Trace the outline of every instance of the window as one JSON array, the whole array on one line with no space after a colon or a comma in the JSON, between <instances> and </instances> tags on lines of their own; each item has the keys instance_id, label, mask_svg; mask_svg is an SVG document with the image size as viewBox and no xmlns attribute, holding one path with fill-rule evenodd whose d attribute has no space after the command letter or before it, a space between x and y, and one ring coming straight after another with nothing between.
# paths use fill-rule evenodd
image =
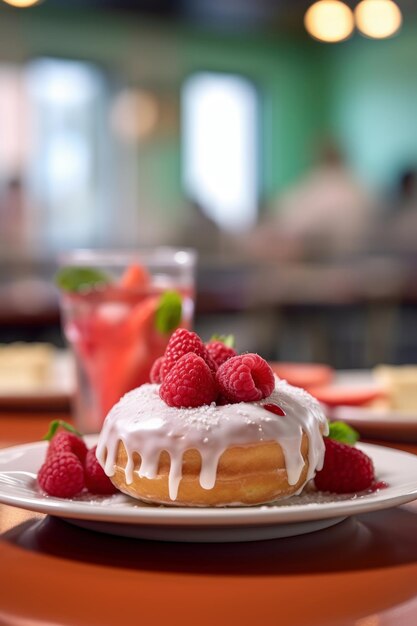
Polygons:
<instances>
[{"instance_id":1,"label":"window","mask_svg":"<svg viewBox=\"0 0 417 626\"><path fill-rule=\"evenodd\" d=\"M104 123L102 110L105 97L105 83L100 71L88 63L71 60L51 59L40 59L27 64L26 77L33 127L33 147L29 166L31 190L38 204L43 207L47 242L53 249L75 245L88 245L97 240L97 231L101 223L100 183L103 177L98 147L105 137Z\"/></svg>"},{"instance_id":2,"label":"window","mask_svg":"<svg viewBox=\"0 0 417 626\"><path fill-rule=\"evenodd\" d=\"M236 232L248 230L255 222L257 214L258 185L258 100L256 89L250 81L240 76L205 72L201 72L187 78L182 91L182 137L183 159L183 183L187 194L223 230Z\"/></svg>"},{"instance_id":3,"label":"window","mask_svg":"<svg viewBox=\"0 0 417 626\"><path fill-rule=\"evenodd\" d=\"M58 249L77 246L106 245L109 241L114 242L118 236L117 223L124 224L124 220L112 209L120 202L119 183L121 177L124 152L121 146L116 156L115 142L110 132L108 121L108 106L112 93L108 77L98 66L84 61L47 58L39 58L20 66L0 64L0 246L15 251L20 247L44 254L54 253ZM129 202L137 206L136 196L126 184L123 210ZM129 224L130 231L135 232L135 225Z\"/></svg>"}]
</instances>

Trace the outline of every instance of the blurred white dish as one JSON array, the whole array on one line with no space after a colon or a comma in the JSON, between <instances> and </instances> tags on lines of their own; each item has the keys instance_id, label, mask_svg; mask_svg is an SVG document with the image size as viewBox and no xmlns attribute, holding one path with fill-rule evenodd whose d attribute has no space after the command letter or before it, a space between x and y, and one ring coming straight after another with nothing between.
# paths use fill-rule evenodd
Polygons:
<instances>
[{"instance_id":1,"label":"blurred white dish","mask_svg":"<svg viewBox=\"0 0 417 626\"><path fill-rule=\"evenodd\" d=\"M372 437L379 439L395 441L417 442L417 413L412 412L408 413L375 406L339 406L328 410L328 415L332 419L345 421L358 430L362 436ZM370 388L377 385L370 370L337 371L335 383L338 387L361 387Z\"/></svg>"},{"instance_id":2,"label":"blurred white dish","mask_svg":"<svg viewBox=\"0 0 417 626\"><path fill-rule=\"evenodd\" d=\"M75 379L73 358L69 351L65 350L53 349L52 357L48 375L42 380L34 381L17 380L14 386L13 381L13 374L8 374L7 381L0 381L0 408L36 408L67 408L71 397L75 389Z\"/></svg>"},{"instance_id":3,"label":"blurred white dish","mask_svg":"<svg viewBox=\"0 0 417 626\"><path fill-rule=\"evenodd\" d=\"M413 414L408 415L403 413L373 408L363 407L357 407L341 406L331 410L328 414L329 418L333 420L340 420L346 422L356 429L364 437L380 439L390 441L417 442L417 415Z\"/></svg>"},{"instance_id":4,"label":"blurred white dish","mask_svg":"<svg viewBox=\"0 0 417 626\"><path fill-rule=\"evenodd\" d=\"M171 541L245 541L275 538L302 534L330 526L349 516L361 513L385 509L417 499L417 456L383 447L362 444L358 446L373 458L378 479L386 482L388 487L377 492L351 496L339 496L332 494L307 494L265 506L226 508L198 508L168 507L148 505L123 495L108 497L82 496L71 501L42 495L37 489L36 474L44 459L46 448L45 441L0 450L0 502L11 505L64 518L73 523L101 532L141 538ZM95 436L86 437L88 445L93 445L96 440Z\"/></svg>"}]
</instances>

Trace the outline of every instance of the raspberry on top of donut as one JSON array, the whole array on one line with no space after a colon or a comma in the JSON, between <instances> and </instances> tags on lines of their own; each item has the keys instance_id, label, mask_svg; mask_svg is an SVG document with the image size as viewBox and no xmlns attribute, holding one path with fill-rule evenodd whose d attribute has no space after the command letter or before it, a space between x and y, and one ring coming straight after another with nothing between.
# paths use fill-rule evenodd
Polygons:
<instances>
[{"instance_id":1,"label":"raspberry on top of donut","mask_svg":"<svg viewBox=\"0 0 417 626\"><path fill-rule=\"evenodd\" d=\"M220 404L228 404L259 401L270 396L275 386L274 374L268 363L257 354L249 353L238 355L233 347L233 339L229 337L216 337L205 344L196 333L180 328L174 332L167 346L164 356L157 361L152 369L151 382L160 383L160 397L168 406L180 408L193 408L216 402Z\"/></svg>"},{"instance_id":2,"label":"raspberry on top of donut","mask_svg":"<svg viewBox=\"0 0 417 626\"><path fill-rule=\"evenodd\" d=\"M201 357L191 352L181 357L173 366L165 377L160 388L160 398L169 406L181 408L193 408L214 402L217 396L217 390L214 378L207 363Z\"/></svg>"}]
</instances>

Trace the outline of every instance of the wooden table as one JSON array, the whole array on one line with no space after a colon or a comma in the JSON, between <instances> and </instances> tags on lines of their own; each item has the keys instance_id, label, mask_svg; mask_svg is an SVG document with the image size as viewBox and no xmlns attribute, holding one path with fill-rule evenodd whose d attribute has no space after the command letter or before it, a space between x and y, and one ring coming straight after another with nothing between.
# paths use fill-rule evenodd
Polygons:
<instances>
[{"instance_id":1,"label":"wooden table","mask_svg":"<svg viewBox=\"0 0 417 626\"><path fill-rule=\"evenodd\" d=\"M103 535L74 527L64 521L0 504L0 624L27 626L72 624L106 626L196 625L285 626L412 626L417 623L417 502L390 510L357 516L329 529L298 537L260 542L235 544L177 544L150 542ZM0 414L0 447L39 439L46 430L51 415ZM417 454L417 445L396 446Z\"/></svg>"}]
</instances>

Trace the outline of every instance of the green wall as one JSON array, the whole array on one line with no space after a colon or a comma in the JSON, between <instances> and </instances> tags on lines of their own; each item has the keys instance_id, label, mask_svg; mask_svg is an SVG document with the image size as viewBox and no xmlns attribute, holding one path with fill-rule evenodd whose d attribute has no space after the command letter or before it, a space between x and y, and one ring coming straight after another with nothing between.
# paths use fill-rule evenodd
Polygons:
<instances>
[{"instance_id":1,"label":"green wall","mask_svg":"<svg viewBox=\"0 0 417 626\"><path fill-rule=\"evenodd\" d=\"M279 36L275 38L255 36L229 36L217 37L199 32L188 32L182 42L184 73L207 69L216 71L241 73L252 79L259 90L261 111L261 178L266 196L271 196L298 176L311 162L313 138L322 121L323 112L320 101L323 79L319 57L320 51L310 46L309 41L295 41Z\"/></svg>"},{"instance_id":2,"label":"green wall","mask_svg":"<svg viewBox=\"0 0 417 626\"><path fill-rule=\"evenodd\" d=\"M352 165L363 179L381 191L390 188L403 168L413 166L417 168L417 22L405 26L400 35L386 41L376 41L357 36L351 41L339 46L322 48L327 70L327 91L329 99L329 126L340 140Z\"/></svg>"},{"instance_id":3,"label":"green wall","mask_svg":"<svg viewBox=\"0 0 417 626\"><path fill-rule=\"evenodd\" d=\"M323 112L318 94L322 94L323 86L319 48L314 47L309 39L298 40L280 35L266 36L259 34L230 34L216 35L200 29L163 24L141 19L128 19L122 16L111 17L103 12L78 14L73 11L48 11L41 6L27 11L16 11L0 8L0 60L23 61L36 55L51 55L95 61L120 78L121 83L139 84L165 92L171 91L178 104L181 81L190 73L202 69L242 73L252 79L259 88L261 108L261 186L267 199L296 178L311 163L311 148L317 128L322 125ZM183 209L184 204L180 176L181 160L179 126L139 148L139 185L155 218Z\"/></svg>"},{"instance_id":4,"label":"green wall","mask_svg":"<svg viewBox=\"0 0 417 626\"><path fill-rule=\"evenodd\" d=\"M356 36L350 41L335 45L318 44L300 32L291 36L278 33L218 34L200 29L160 23L120 15L112 16L105 12L50 11L46 4L26 11L17 11L0 6L0 61L22 62L34 56L51 55L96 61L121 83L136 84L167 93L176 105L177 121L155 139L138 147L138 184L148 211L156 221L169 215L184 215L185 199L182 193L180 171L181 165L179 115L179 94L181 82L191 72L203 69L242 73L252 79L259 89L262 112L261 175L265 201L269 200L303 173L313 161L313 150L316 140L328 131L335 133L353 166L362 178L380 189L389 185L402 167L417 162L417 76L416 67L417 45L417 23L408 25L397 38L379 42Z\"/></svg>"}]
</instances>

